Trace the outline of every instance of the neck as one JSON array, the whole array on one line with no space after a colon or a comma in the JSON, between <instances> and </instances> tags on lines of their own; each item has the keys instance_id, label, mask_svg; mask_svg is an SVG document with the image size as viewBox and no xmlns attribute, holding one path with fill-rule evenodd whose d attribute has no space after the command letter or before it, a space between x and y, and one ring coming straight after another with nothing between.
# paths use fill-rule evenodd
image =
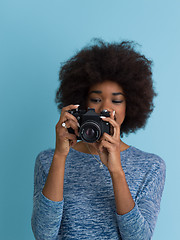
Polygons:
<instances>
[{"instance_id":1,"label":"neck","mask_svg":"<svg viewBox=\"0 0 180 240\"><path fill-rule=\"evenodd\" d=\"M81 141L77 143L73 148L78 151L86 153L95 155L99 155L95 148L92 144L93 143L88 143ZM119 151L123 151L127 149L128 147L129 149L129 146L123 142L121 140L121 150ZM90 153L91 150L92 153ZM87 148L89 147L89 149ZM90 149L90 151L88 150ZM88 147L87 146L88 144Z\"/></svg>"},{"instance_id":2,"label":"neck","mask_svg":"<svg viewBox=\"0 0 180 240\"><path fill-rule=\"evenodd\" d=\"M91 144L85 143L84 144L86 145L87 149L88 150L90 154L97 155L99 155L96 149L95 150L95 146L94 148Z\"/></svg>"}]
</instances>

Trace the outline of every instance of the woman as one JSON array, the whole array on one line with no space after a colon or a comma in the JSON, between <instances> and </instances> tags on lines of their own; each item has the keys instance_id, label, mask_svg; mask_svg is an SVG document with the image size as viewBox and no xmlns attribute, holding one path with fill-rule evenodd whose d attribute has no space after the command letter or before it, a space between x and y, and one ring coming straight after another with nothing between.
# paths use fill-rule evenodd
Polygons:
<instances>
[{"instance_id":1,"label":"woman","mask_svg":"<svg viewBox=\"0 0 180 240\"><path fill-rule=\"evenodd\" d=\"M160 208L160 204L165 180L165 162L155 154L147 153L127 144L122 141L123 133L127 134L145 126L148 118L153 110L153 98L156 94L153 89L151 63L145 56L136 51L134 42L106 43L98 39L95 44L84 48L62 66L60 73L61 84L56 94L56 102L61 113L60 119L56 126L56 147L42 152L37 156L34 177L34 201L32 219L32 228L36 239L133 239L137 240L151 239L153 233ZM77 118L68 111L75 109L86 109L93 108L98 115L103 110L107 110L111 116L100 119L111 124L110 133L104 133L98 141L91 143L83 141L76 142L79 135L79 124ZM74 129L74 134L69 132L68 128Z\"/></svg>"}]
</instances>

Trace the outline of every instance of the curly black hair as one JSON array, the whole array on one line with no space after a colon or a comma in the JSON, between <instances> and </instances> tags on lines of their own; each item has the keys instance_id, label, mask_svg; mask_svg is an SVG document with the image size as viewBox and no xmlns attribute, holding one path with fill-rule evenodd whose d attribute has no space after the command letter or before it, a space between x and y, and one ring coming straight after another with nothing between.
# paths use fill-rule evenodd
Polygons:
<instances>
[{"instance_id":1,"label":"curly black hair","mask_svg":"<svg viewBox=\"0 0 180 240\"><path fill-rule=\"evenodd\" d=\"M157 94L154 90L152 78L152 61L148 59L137 51L135 46L139 45L133 41L127 41L108 43L102 40L103 39L93 39L93 44L89 44L82 49L66 62L62 64L59 75L60 85L56 92L56 96L55 101L58 105L58 109L60 110L65 106L72 104L80 104L80 109L86 109L86 101L88 92L92 85L103 82L107 80L113 81L119 84L122 88L125 94L126 104L126 114L125 119L121 126L121 138L123 133L128 134L135 131L140 128L144 128L149 117L154 108L153 99Z\"/></svg>"}]
</instances>

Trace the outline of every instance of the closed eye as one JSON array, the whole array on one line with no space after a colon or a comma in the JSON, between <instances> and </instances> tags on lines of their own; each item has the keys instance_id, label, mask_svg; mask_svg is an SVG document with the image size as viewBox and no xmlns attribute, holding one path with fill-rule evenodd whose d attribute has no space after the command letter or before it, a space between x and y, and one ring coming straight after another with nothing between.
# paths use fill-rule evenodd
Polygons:
<instances>
[{"instance_id":1,"label":"closed eye","mask_svg":"<svg viewBox=\"0 0 180 240\"><path fill-rule=\"evenodd\" d=\"M89 100L95 103L102 101L99 99L91 99ZM116 103L122 103L124 101L122 100L118 100L120 101L114 100L111 102Z\"/></svg>"}]
</instances>

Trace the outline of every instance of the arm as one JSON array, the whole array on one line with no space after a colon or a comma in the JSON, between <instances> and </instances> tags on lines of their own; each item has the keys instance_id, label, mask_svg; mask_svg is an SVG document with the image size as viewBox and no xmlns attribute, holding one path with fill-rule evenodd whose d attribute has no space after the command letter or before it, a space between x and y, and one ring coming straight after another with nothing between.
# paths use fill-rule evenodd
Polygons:
<instances>
[{"instance_id":1,"label":"arm","mask_svg":"<svg viewBox=\"0 0 180 240\"><path fill-rule=\"evenodd\" d=\"M65 164L66 156L62 155L59 155L55 153L53 159L49 172L45 185L42 191L43 194L49 199L53 201L62 201L63 199L63 192L64 178Z\"/></svg>"},{"instance_id":2,"label":"arm","mask_svg":"<svg viewBox=\"0 0 180 240\"><path fill-rule=\"evenodd\" d=\"M63 209L63 190L64 178L65 164L66 158L69 152L70 145L76 144L77 140L75 134L69 134L67 128L73 128L78 136L78 122L76 118L67 111L77 108L80 105L70 105L61 109L61 114L60 118L56 126L56 146L55 151L49 172L47 178L42 165L40 159L44 157L44 161L49 162L50 157L42 153L42 154L37 157L35 168L34 191L34 202L33 207L32 222L32 229L36 239L48 240L48 239L52 240L57 238L57 237L61 222ZM66 120L66 128L62 125ZM45 169L47 169L47 164L45 164Z\"/></svg>"},{"instance_id":3,"label":"arm","mask_svg":"<svg viewBox=\"0 0 180 240\"><path fill-rule=\"evenodd\" d=\"M126 181L125 175L122 169L121 171L114 173L110 173L111 175L113 185L115 200L116 204L116 208L117 214L122 215L123 215L129 212L134 208L135 204L130 192L128 185Z\"/></svg>"},{"instance_id":4,"label":"arm","mask_svg":"<svg viewBox=\"0 0 180 240\"><path fill-rule=\"evenodd\" d=\"M160 208L160 203L164 187L165 177L165 165L163 161L158 165L154 165L148 173L143 181L141 188L135 200L135 205L133 209L129 212L123 215L116 213L118 223L120 232L122 239L137 240L148 240L152 237L155 226L159 212ZM118 200L115 194L116 203ZM120 201L116 204L120 206Z\"/></svg>"},{"instance_id":5,"label":"arm","mask_svg":"<svg viewBox=\"0 0 180 240\"><path fill-rule=\"evenodd\" d=\"M117 212L117 219L121 236L123 240L144 240L151 239L159 211L160 207L160 202L164 186L165 178L165 163L160 159L153 159L152 169L146 172L144 178L141 183L141 187L138 191L134 201L133 200L127 184L121 163L120 151L121 149L120 131L120 127L118 123L114 120L112 114L111 117L101 118L106 121L107 121L111 124L114 129L113 134L110 135L106 133L104 133L100 140L100 143L95 143L94 146L98 152L101 160L106 166L110 172L113 184L115 200L116 204ZM137 178L137 181L141 180Z\"/></svg>"},{"instance_id":6,"label":"arm","mask_svg":"<svg viewBox=\"0 0 180 240\"><path fill-rule=\"evenodd\" d=\"M44 169L41 163L42 159L47 159L46 162L49 162L51 156L48 156L49 153L42 152L44 153L39 154L36 160L34 174L34 184L33 207L33 211L31 221L32 228L35 238L39 240L46 239L52 240L57 238L57 237L61 222L63 209L63 204L62 191L61 186L64 184L61 182L59 187L61 196L58 196L56 192L57 190L57 186L51 190L49 188L53 186L53 181L56 180L58 169L57 171L54 171L54 163L56 158L54 155L51 167L49 171L49 178L47 178L47 173L45 173ZM45 184L46 188L45 192L46 196L41 192ZM54 199L56 195L59 201L52 201L51 198ZM59 175L64 172L59 170ZM58 179L63 179L60 175ZM55 173L53 176L53 170Z\"/></svg>"}]
</instances>

